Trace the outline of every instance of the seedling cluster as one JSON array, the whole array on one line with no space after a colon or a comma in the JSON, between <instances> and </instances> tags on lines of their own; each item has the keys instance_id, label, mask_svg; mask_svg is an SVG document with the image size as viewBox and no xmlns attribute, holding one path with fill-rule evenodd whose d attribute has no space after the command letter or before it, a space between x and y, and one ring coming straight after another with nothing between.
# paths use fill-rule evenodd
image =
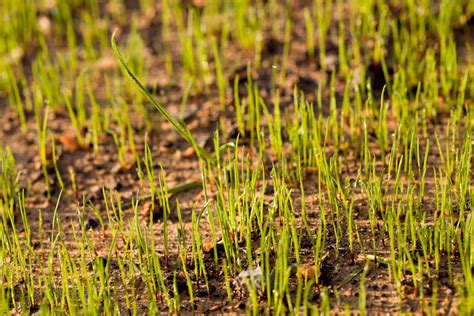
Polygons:
<instances>
[{"instance_id":1,"label":"seedling cluster","mask_svg":"<svg viewBox=\"0 0 474 316\"><path fill-rule=\"evenodd\" d=\"M213 312L246 312L250 314L411 313L474 313L474 235L472 170L474 73L474 2L469 0L389 0L237 1L201 0L184 1L2 0L0 7L0 289L0 313L87 314Z\"/></svg>"}]
</instances>

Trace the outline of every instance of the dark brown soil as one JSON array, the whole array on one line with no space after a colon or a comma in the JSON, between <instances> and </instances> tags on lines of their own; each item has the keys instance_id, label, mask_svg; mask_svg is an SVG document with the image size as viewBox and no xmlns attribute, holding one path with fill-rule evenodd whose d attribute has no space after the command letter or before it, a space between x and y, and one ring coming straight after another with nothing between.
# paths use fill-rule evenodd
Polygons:
<instances>
[{"instance_id":1,"label":"dark brown soil","mask_svg":"<svg viewBox=\"0 0 474 316\"><path fill-rule=\"evenodd\" d=\"M103 135L97 153L91 148L75 148L73 132L66 110L48 114L48 128L57 139L57 148L59 153L58 166L67 189L61 196L58 213L71 253L78 255L78 246L72 242L71 226L79 229L77 210L85 200L96 206L106 219L102 190L116 190L123 201L130 200L142 188L132 157L128 157L131 167L127 170L120 167L116 147L111 135ZM0 91L0 142L12 148L20 174L20 184L26 191L26 203L33 241L39 242L39 216L43 218L43 233L48 237L53 218L53 211L61 191L51 168L50 175L53 179L52 198L48 201L39 160L36 125L34 113L27 113L28 132L24 135L20 130L18 119L9 106L4 92ZM282 109L291 108L293 101L293 88L296 84L310 100L314 100L316 88L330 77L330 72L338 67L337 45L330 40L327 48L328 72L321 73L317 59L310 59L306 54L304 20L301 8L304 1L293 1L294 24L286 80L280 85ZM358 245L350 252L347 240L342 240L337 250L333 230L328 228L327 235L328 241L327 254L322 267L321 285L328 287L332 306L336 312L343 312L345 303L357 311L361 272L365 264ZM182 140L169 124L161 120L158 113L149 105L148 111L155 128L147 134L155 165L155 171L159 173L159 164L163 167L169 187L192 180L200 180L199 163L186 142ZM179 56L173 55L175 75L169 78L165 70L165 61L158 44L161 36L160 5L157 5L157 14L140 29L146 45L144 56L150 75L149 88L156 89L159 100L177 116L186 84L180 75ZM372 262L366 275L367 308L370 314L409 312L421 312L421 303L409 275L402 281L404 293L398 294L386 265ZM186 122L199 142L212 149L213 132L222 118L224 138L231 138L235 125L232 92L227 90L225 114L217 111L219 100L218 91L214 87L206 94L191 93L186 110ZM221 268L213 266L213 256L208 256L208 271L211 293L207 293L202 285L195 290L196 310L200 312L245 312L246 297L237 295L233 305L228 302ZM273 57L282 54L284 38L275 38L269 31L265 36L261 68L252 71L253 80L258 84L266 101L270 101L270 87ZM455 290L447 275L447 265L441 267L440 274L425 282L426 297L431 297L433 281L438 285L437 312L449 315L457 310ZM231 68L224 70L231 86L235 75L240 74L241 92L245 96L246 64L253 59L252 55L231 42L225 59L234 61ZM112 238L108 222L103 230L94 214L90 209L86 214L86 222L97 256L106 258ZM305 188L308 218L316 230L318 219L317 174L307 172ZM185 227L190 227L193 204L198 209L203 205L204 197L201 189L197 188L177 195L181 208ZM370 247L370 230L367 213L368 208L362 196L356 199L354 214L364 246ZM173 281L173 272L180 269L177 251L177 219L172 217L170 225L170 255L165 274L170 287ZM132 113L137 151L143 154L145 131L138 115ZM358 164L354 156L349 156L344 162L342 178L354 181L357 175ZM367 70L375 89L381 89L386 81L377 65L367 64ZM140 314L147 309L146 285L137 277L137 298ZM154 225L157 249L165 263L162 242L163 223L158 218ZM178 274L178 287L181 291L182 310L189 311L186 283L184 275ZM430 135L443 134L448 114L441 114L438 122L430 124ZM104 102L104 88L98 67L94 90L100 102ZM459 53L467 59L462 42L474 38L472 33L462 32L459 36ZM305 262L311 263L313 254L310 241L300 250ZM439 162L439 154L434 145L431 149L428 171ZM146 201L138 206L143 218L143 227L147 226L149 206ZM388 244L380 239L378 243L378 255L387 257L389 252ZM434 199L433 187L428 187L426 202L428 217L432 215L430 199ZM329 90L323 89L324 115L329 112ZM118 65L111 54L100 58L117 70ZM301 210L299 188L295 186L293 195L297 210ZM310 299L315 304L320 302L320 287L314 289ZM76 176L77 192L73 193L69 169L73 169ZM50 41L50 51L65 49L63 45ZM122 27L117 41L123 42L128 31L126 27ZM336 83L338 99L343 95L344 82ZM205 241L211 241L208 229L203 222L202 231ZM453 272L461 269L458 259L454 260ZM126 218L133 218L133 212L129 209L122 215ZM173 36L172 47L178 45L177 36ZM126 9L131 12L137 9L134 4ZM115 270L116 282L120 282L119 272ZM433 174L429 174L427 182L433 182ZM117 269L117 264L110 263L110 269ZM354 274L352 281L345 281L350 274ZM49 238L44 238L43 243L49 244ZM111 25L108 32L112 32L115 26ZM25 59L25 70L29 62ZM431 144L436 142L432 135ZM19 218L18 227L22 226Z\"/></svg>"}]
</instances>

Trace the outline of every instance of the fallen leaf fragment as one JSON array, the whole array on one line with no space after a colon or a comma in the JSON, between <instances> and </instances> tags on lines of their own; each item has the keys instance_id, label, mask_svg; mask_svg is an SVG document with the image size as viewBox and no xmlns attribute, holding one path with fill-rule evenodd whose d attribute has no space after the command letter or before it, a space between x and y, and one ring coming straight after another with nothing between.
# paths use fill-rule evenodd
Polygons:
<instances>
[{"instance_id":1,"label":"fallen leaf fragment","mask_svg":"<svg viewBox=\"0 0 474 316\"><path fill-rule=\"evenodd\" d=\"M314 265L310 264L303 264L301 267L300 271L300 275L305 279L310 280L308 279L312 279L315 277L316 273Z\"/></svg>"},{"instance_id":2,"label":"fallen leaf fragment","mask_svg":"<svg viewBox=\"0 0 474 316\"><path fill-rule=\"evenodd\" d=\"M195 153L195 149L193 147L189 147L182 153L182 157L189 158L193 157Z\"/></svg>"},{"instance_id":3,"label":"fallen leaf fragment","mask_svg":"<svg viewBox=\"0 0 474 316\"><path fill-rule=\"evenodd\" d=\"M214 244L210 242L205 242L203 245L203 251L206 253L208 253L212 251L214 247Z\"/></svg>"},{"instance_id":4,"label":"fallen leaf fragment","mask_svg":"<svg viewBox=\"0 0 474 316\"><path fill-rule=\"evenodd\" d=\"M67 134L63 134L58 137L58 141L63 145L66 150L72 152L76 152L83 148L74 135Z\"/></svg>"}]
</instances>

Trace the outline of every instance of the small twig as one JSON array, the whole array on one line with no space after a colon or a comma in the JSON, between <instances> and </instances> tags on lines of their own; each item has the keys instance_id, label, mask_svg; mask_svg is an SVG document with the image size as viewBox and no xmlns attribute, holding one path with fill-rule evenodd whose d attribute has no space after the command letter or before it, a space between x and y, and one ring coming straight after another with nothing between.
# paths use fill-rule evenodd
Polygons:
<instances>
[{"instance_id":1,"label":"small twig","mask_svg":"<svg viewBox=\"0 0 474 316\"><path fill-rule=\"evenodd\" d=\"M380 264L387 266L389 265L389 260L382 257L377 256L368 254L364 258L367 260L379 263Z\"/></svg>"},{"instance_id":2,"label":"small twig","mask_svg":"<svg viewBox=\"0 0 474 316\"><path fill-rule=\"evenodd\" d=\"M350 282L356 277L363 272L363 269L359 269L349 273L351 274L344 279L343 279L340 284L337 285L336 289L339 289L346 285ZM364 255L364 259L370 261L387 266L389 265L389 263L387 259L373 255Z\"/></svg>"},{"instance_id":3,"label":"small twig","mask_svg":"<svg viewBox=\"0 0 474 316\"><path fill-rule=\"evenodd\" d=\"M191 190L200 186L201 185L201 181L197 180L199 181L193 181L176 185L176 186L169 189L165 191L167 192L162 191L156 192L155 197L156 198L161 198L165 197L170 198L175 195L184 192ZM137 199L134 199L123 202L121 205L122 209L132 208L133 204L137 202ZM152 196L153 195L149 194L138 198L138 201L151 200Z\"/></svg>"}]
</instances>

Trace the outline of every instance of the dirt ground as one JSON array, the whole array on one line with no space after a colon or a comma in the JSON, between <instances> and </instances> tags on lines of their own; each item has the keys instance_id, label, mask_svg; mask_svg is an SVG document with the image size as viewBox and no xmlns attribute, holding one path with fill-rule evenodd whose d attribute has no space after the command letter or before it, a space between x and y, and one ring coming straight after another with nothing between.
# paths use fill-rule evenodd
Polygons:
<instances>
[{"instance_id":1,"label":"dirt ground","mask_svg":"<svg viewBox=\"0 0 474 316\"><path fill-rule=\"evenodd\" d=\"M59 155L58 166L67 189L61 196L58 212L72 254L78 245L72 242L71 226L79 227L77 209L85 200L95 205L106 219L102 190L116 190L124 202L134 197L141 186L135 167L125 170L120 165L115 144L111 135L102 135L98 152L88 149L76 149L72 139L73 131L66 110L48 115L48 129L56 136ZM53 177L52 198L48 201L41 169L34 112L27 114L28 131L25 136L20 130L19 121L8 105L7 97L0 92L0 141L12 148L20 175L20 186L26 189L26 203L33 241L40 242L39 227L41 213L44 237L50 233L56 201L60 193L59 185L54 179L54 171L49 171ZM316 59L310 59L306 53L304 17L301 8L304 1L294 1L295 14L286 81L280 87L282 109L293 107L293 85L298 86L310 100L314 100L317 86L338 64L337 42L330 41L327 48L328 72L322 73ZM343 312L346 302L351 309L357 310L360 274L365 264L356 243L354 251L350 252L347 240L343 240L336 249L334 233L330 228L327 232L328 244L322 270L321 283L329 288L330 299L335 312ZM169 187L192 180L200 180L199 164L186 142L149 106L149 112L156 128L147 135L157 171L162 164ZM174 114L178 113L186 83L180 77L179 55L173 56L176 76L170 79L164 70L165 61L155 43L160 40L161 25L158 13L140 29L146 45L144 56L150 75L150 86L158 91L159 100ZM403 300L400 300L386 264L372 262L366 275L367 307L370 314L406 312L421 312L421 303L409 276L402 280ZM225 123L224 138L231 139L235 126L232 93L228 91L226 99L226 112L222 113L215 110L220 98L216 88L205 95L191 94L186 111L186 122L197 139L211 149L213 133L220 118ZM227 299L222 270L214 266L212 255L207 255L211 292L210 296L203 288L197 292L195 299L197 312L244 312L247 298L243 296L230 305ZM273 57L282 53L284 39L271 37L269 31L265 36L261 68L252 72L253 79L261 88L263 99L270 100L269 82L271 77ZM436 277L438 309L439 314L452 314L457 310L454 284L450 283L445 265ZM112 237L107 223L104 231L93 212L88 210L86 214L89 235L99 256L106 257ZM233 69L225 69L230 84L236 74L240 75L241 94L245 95L246 64L254 57L231 42L226 59L235 61ZM173 200L179 199L185 227L190 227L193 204L198 210L205 198L200 187L177 195ZM306 205L310 224L318 221L317 175L308 171L305 180ZM361 196L355 202L354 217L358 225L363 243L369 245L371 236L368 220L368 206ZM177 250L177 218L172 217L169 228L171 253L165 274L171 287L174 272L179 261ZM132 115L138 153L143 153L145 130L138 116ZM343 166L343 179L356 180L358 166L355 157L348 157ZM429 125L431 141L435 144L434 131L443 136L448 113ZM146 286L136 277L137 294L140 311L145 312L147 308ZM375 89L380 89L385 83L382 73L375 67L369 66L368 71ZM99 73L107 67L97 64L97 79L94 89L99 103L104 101L104 87ZM178 274L178 286L184 288L181 298L183 311L189 309L185 277ZM162 253L162 241L163 222L156 220L154 227L158 251ZM434 190L432 185L427 188L425 205L428 217L433 215L429 207L434 205ZM470 35L463 31L459 33L460 46L469 39L474 43L474 24L470 22ZM305 243L303 238L302 258L309 263L313 255L310 242ZM143 227L147 226L149 203L143 201L138 208L143 217ZM429 158L429 169L439 163L438 150L432 146ZM104 64L110 63L112 68L119 67L111 53L100 58ZM296 210L301 211L301 199L297 185L293 193ZM389 245L382 240L378 240L379 254L389 253ZM69 172L72 168L76 176L77 193L73 193ZM329 90L323 92L324 112L329 111ZM433 290L431 280L427 280L424 290L429 298ZM342 98L344 82L337 82L337 98ZM320 294L316 289L309 300L315 303L320 302ZM50 50L65 49L60 44L50 41ZM210 240L207 224L202 223L202 234ZM453 272L460 271L460 262L454 259ZM119 41L127 35L127 28L121 28ZM133 218L132 211L128 208L123 217ZM433 173L429 171L427 183L433 183ZM460 59L467 58L462 48L458 52ZM27 55L23 63L27 70L29 62ZM41 242L47 245L50 239L45 238ZM176 39L171 45L180 45ZM121 279L116 271L117 283ZM353 280L346 279L353 273ZM116 28L111 24L109 32Z\"/></svg>"}]
</instances>

